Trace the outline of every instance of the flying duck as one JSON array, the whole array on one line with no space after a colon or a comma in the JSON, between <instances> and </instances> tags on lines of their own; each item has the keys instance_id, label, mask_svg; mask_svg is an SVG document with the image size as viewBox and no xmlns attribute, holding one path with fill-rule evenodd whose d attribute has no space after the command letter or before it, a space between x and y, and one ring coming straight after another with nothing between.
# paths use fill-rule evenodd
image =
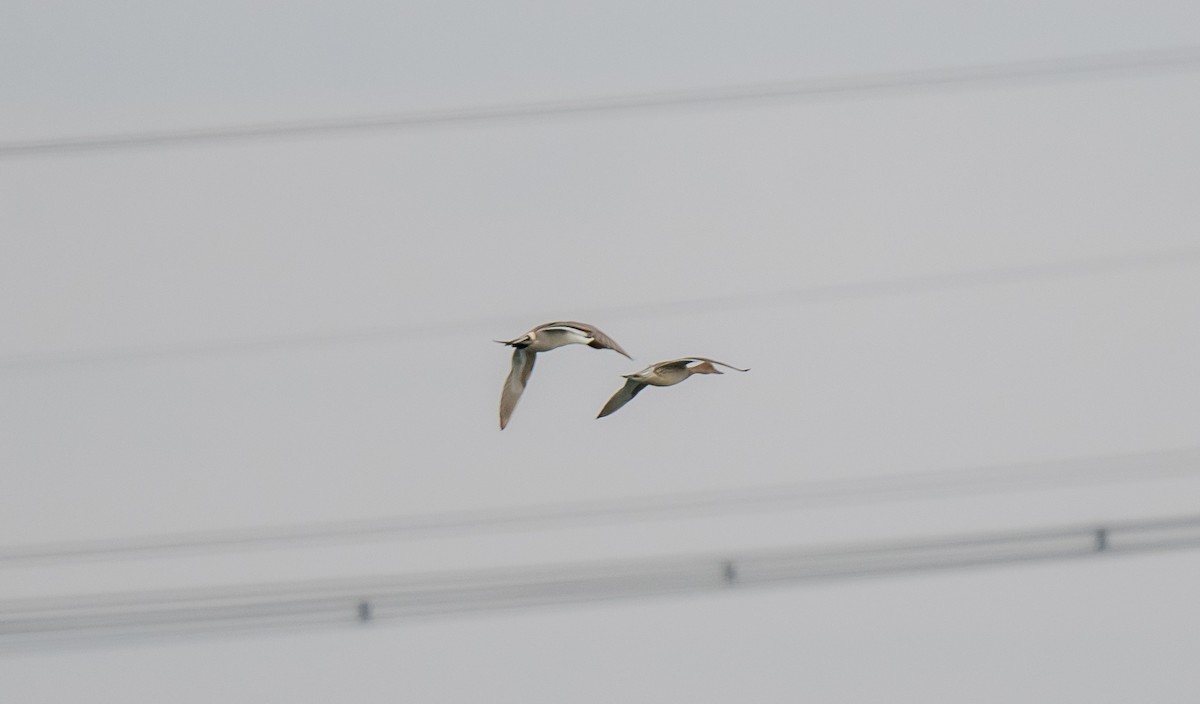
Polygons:
<instances>
[{"instance_id":1,"label":"flying duck","mask_svg":"<svg viewBox=\"0 0 1200 704\"><path fill-rule=\"evenodd\" d=\"M584 344L596 349L611 349L628 358L633 359L617 342L594 326L573 321L560 321L540 325L511 340L497 342L514 348L511 371L504 384L500 402L500 429L505 428L531 374L537 353L551 350L570 344Z\"/></svg>"},{"instance_id":2,"label":"flying duck","mask_svg":"<svg viewBox=\"0 0 1200 704\"><path fill-rule=\"evenodd\" d=\"M718 365L741 372L750 371L707 358L699 357L689 357L659 362L633 374L623 375L626 380L625 385L612 396L600 412L596 418L608 416L619 409L631 400L648 385L659 386L671 386L682 382L694 374L724 374L713 365Z\"/></svg>"}]
</instances>

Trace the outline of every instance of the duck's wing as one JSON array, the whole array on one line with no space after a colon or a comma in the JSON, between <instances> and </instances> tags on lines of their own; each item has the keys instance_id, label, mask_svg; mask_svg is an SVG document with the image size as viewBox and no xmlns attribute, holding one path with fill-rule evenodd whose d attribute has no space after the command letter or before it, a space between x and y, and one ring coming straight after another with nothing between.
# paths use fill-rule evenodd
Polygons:
<instances>
[{"instance_id":1,"label":"duck's wing","mask_svg":"<svg viewBox=\"0 0 1200 704\"><path fill-rule=\"evenodd\" d=\"M658 362L652 365L649 370L655 373L658 373L675 369L682 369L687 367L691 364L701 361L697 358L681 358L679 359L669 360Z\"/></svg>"},{"instance_id":2,"label":"duck's wing","mask_svg":"<svg viewBox=\"0 0 1200 704\"><path fill-rule=\"evenodd\" d=\"M594 340L588 346L598 349L611 349L632 360L632 358L616 341L598 328L589 324L572 321L559 321L561 322L551 323L540 327L571 327L583 332Z\"/></svg>"},{"instance_id":3,"label":"duck's wing","mask_svg":"<svg viewBox=\"0 0 1200 704\"><path fill-rule=\"evenodd\" d=\"M514 350L511 370L505 382L502 392L500 403L500 426L502 430L506 427L513 412L524 390L535 363L536 353L519 348Z\"/></svg>"},{"instance_id":4,"label":"duck's wing","mask_svg":"<svg viewBox=\"0 0 1200 704\"><path fill-rule=\"evenodd\" d=\"M747 368L743 369L729 364L706 358L694 358L708 363L718 365L741 372L747 372L751 369Z\"/></svg>"},{"instance_id":5,"label":"duck's wing","mask_svg":"<svg viewBox=\"0 0 1200 704\"><path fill-rule=\"evenodd\" d=\"M713 365L718 365L741 372L747 372L750 370L740 368L708 358L698 357L692 357L688 358L683 358L660 363L656 366L660 367L671 366L688 366L693 363L701 364L706 363Z\"/></svg>"},{"instance_id":6,"label":"duck's wing","mask_svg":"<svg viewBox=\"0 0 1200 704\"><path fill-rule=\"evenodd\" d=\"M646 384L631 379L627 379L624 386L611 397L596 418L604 417L613 413L634 398L646 385Z\"/></svg>"}]
</instances>

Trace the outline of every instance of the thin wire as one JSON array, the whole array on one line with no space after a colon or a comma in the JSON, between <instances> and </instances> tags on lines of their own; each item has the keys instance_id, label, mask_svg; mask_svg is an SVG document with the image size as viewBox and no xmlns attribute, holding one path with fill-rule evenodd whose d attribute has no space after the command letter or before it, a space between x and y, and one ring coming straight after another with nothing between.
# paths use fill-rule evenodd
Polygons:
<instances>
[{"instance_id":1,"label":"thin wire","mask_svg":"<svg viewBox=\"0 0 1200 704\"><path fill-rule=\"evenodd\" d=\"M787 511L805 507L849 505L1021 491L1043 491L1070 487L1194 478L1200 476L1200 446L1156 452L1101 455L1071 460L1042 461L964 469L940 470L846 480L785 484L744 489L666 494L636 498L395 517L334 523L322 522L233 530L164 534L113 539L0 547L0 567L82 560L112 560L200 553L276 549L367 541L391 541L512 531L540 531L589 526Z\"/></svg>"},{"instance_id":2,"label":"thin wire","mask_svg":"<svg viewBox=\"0 0 1200 704\"><path fill-rule=\"evenodd\" d=\"M558 604L605 601L734 588L838 579L862 579L940 570L1081 559L1098 555L1158 552L1200 548L1200 515L1094 525L1082 525L828 547L763 550L736 555L680 555L648 559L485 570L436 575L407 575L399 577L298 582L243 588L127 593L119 603L108 595L0 602L0 650L13 650L32 645L61 643L64 638L159 636L170 632L203 634L225 629L270 628L353 619L362 603L370 604L371 620L391 620L493 609L502 610ZM1138 533L1159 535L1169 529L1179 535L1138 542ZM1096 535L1115 536L1117 541L1097 542Z\"/></svg>"},{"instance_id":3,"label":"thin wire","mask_svg":"<svg viewBox=\"0 0 1200 704\"><path fill-rule=\"evenodd\" d=\"M573 100L548 101L446 110L422 111L322 120L296 121L0 143L0 158L95 151L340 134L391 131L432 126L541 119L569 116L626 113L636 111L782 100L813 100L903 90L949 88L1043 80L1195 69L1200 65L1200 47L1187 46L1153 51L1111 53L898 72L888 72L796 81L762 83Z\"/></svg>"},{"instance_id":4,"label":"thin wire","mask_svg":"<svg viewBox=\"0 0 1200 704\"><path fill-rule=\"evenodd\" d=\"M764 293L723 295L666 302L600 307L574 311L573 316L595 319L631 319L694 314L698 309L710 313L769 307L793 306L981 288L1195 265L1200 262L1200 249L1172 249L1108 257L1092 257L1019 266L981 268L873 281L803 287ZM120 348L80 352L47 353L0 358L0 372L28 371L87 365L140 364L176 360L235 356L294 349L314 349L367 344L381 344L462 335L463 331L516 328L556 317L551 311L538 316L496 316L332 332L253 337L197 343Z\"/></svg>"}]
</instances>

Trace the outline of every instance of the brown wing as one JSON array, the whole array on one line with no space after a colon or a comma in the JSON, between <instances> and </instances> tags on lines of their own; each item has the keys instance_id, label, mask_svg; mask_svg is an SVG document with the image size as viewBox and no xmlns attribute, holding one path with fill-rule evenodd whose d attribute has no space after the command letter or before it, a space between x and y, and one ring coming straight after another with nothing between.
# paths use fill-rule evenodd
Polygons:
<instances>
[{"instance_id":1,"label":"brown wing","mask_svg":"<svg viewBox=\"0 0 1200 704\"><path fill-rule=\"evenodd\" d=\"M577 328L586 332L594 340L589 346L598 349L611 349L632 360L632 358L615 340L599 329L591 325L574 321L558 321L541 327L548 327L556 325L569 326Z\"/></svg>"},{"instance_id":2,"label":"brown wing","mask_svg":"<svg viewBox=\"0 0 1200 704\"><path fill-rule=\"evenodd\" d=\"M500 426L502 430L506 427L513 412L524 390L535 363L536 353L530 352L524 349L515 349L512 358L512 367L503 387L500 403Z\"/></svg>"},{"instance_id":3,"label":"brown wing","mask_svg":"<svg viewBox=\"0 0 1200 704\"><path fill-rule=\"evenodd\" d=\"M613 413L634 398L646 385L629 378L623 387L614 394L608 401L596 418L604 417Z\"/></svg>"}]
</instances>

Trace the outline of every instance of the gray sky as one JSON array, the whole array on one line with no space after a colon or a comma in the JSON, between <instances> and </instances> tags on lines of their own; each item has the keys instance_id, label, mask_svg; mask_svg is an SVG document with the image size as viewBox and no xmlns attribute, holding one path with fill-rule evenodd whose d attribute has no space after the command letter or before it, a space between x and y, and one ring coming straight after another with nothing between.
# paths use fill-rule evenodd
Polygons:
<instances>
[{"instance_id":1,"label":"gray sky","mask_svg":"<svg viewBox=\"0 0 1200 704\"><path fill-rule=\"evenodd\" d=\"M806 99L578 115L309 137L0 157L0 453L2 546L766 486L1195 448L1200 420L1200 70L1172 70ZM1193 598L1200 575L1194 554L889 578L752 592L464 616L379 627L0 654L0 688L19 701L57 701L110 690L126 701L421 700L558 701L766 700L1191 701L1200 679L1182 658L1200 645ZM961 3L606 3L601 6L414 3L113 5L12 3L0 25L0 143L556 100L1200 45L1200 11L1194 3L1005 2L964 10ZM773 514L298 549L1 569L0 598L748 549L1194 513L1199 478L807 509ZM552 318L586 318L616 337L637 360L576 347L544 355L508 431L496 431L496 404L509 355L491 342ZM610 419L592 418L624 374L653 361L695 353L754 369L646 393Z\"/></svg>"}]
</instances>

